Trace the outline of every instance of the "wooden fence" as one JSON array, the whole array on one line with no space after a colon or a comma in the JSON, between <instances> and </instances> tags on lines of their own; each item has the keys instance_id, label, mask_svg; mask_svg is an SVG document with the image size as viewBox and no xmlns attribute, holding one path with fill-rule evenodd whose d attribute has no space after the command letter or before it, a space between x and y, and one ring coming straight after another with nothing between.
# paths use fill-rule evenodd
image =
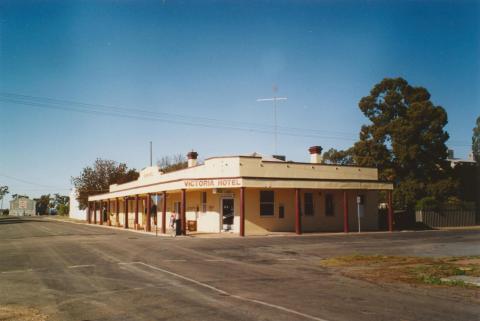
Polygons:
<instances>
[{"instance_id":1,"label":"wooden fence","mask_svg":"<svg viewBox=\"0 0 480 321\"><path fill-rule=\"evenodd\" d=\"M422 223L427 226L432 227L450 227L471 226L476 225L476 212L475 208L469 208L465 209L459 208L444 208L446 209L434 210L416 210L416 223Z\"/></svg>"}]
</instances>

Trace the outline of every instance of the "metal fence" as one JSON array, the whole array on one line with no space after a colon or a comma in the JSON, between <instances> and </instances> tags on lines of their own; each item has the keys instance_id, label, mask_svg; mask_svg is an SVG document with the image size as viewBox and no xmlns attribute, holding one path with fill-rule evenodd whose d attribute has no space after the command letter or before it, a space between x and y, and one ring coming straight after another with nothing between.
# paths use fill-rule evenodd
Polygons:
<instances>
[{"instance_id":1,"label":"metal fence","mask_svg":"<svg viewBox=\"0 0 480 321\"><path fill-rule=\"evenodd\" d=\"M464 209L460 208L444 208L446 209L434 210L416 210L416 222L422 223L430 227L450 227L471 226L476 225L476 212L475 208L468 208Z\"/></svg>"}]
</instances>

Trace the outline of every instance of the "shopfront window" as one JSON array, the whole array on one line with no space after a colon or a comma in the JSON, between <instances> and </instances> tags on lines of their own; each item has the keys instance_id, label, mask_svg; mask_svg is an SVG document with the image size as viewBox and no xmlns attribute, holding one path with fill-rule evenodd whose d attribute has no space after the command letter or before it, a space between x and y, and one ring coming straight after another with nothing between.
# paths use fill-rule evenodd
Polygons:
<instances>
[{"instance_id":1,"label":"shopfront window","mask_svg":"<svg viewBox=\"0 0 480 321\"><path fill-rule=\"evenodd\" d=\"M314 214L313 193L305 193L304 196L304 214L307 216L313 216Z\"/></svg>"},{"instance_id":2,"label":"shopfront window","mask_svg":"<svg viewBox=\"0 0 480 321\"><path fill-rule=\"evenodd\" d=\"M326 194L325 197L325 214L328 216L333 216L334 214L334 202L333 195L331 194Z\"/></svg>"},{"instance_id":3,"label":"shopfront window","mask_svg":"<svg viewBox=\"0 0 480 321\"><path fill-rule=\"evenodd\" d=\"M263 216L273 216L274 214L274 191L260 191L260 215Z\"/></svg>"}]
</instances>

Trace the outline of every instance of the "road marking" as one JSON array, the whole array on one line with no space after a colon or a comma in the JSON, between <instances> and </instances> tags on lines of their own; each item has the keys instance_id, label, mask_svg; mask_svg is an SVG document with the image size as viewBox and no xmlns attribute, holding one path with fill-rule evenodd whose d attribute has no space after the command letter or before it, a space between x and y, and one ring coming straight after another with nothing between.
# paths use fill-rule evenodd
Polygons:
<instances>
[{"instance_id":1,"label":"road marking","mask_svg":"<svg viewBox=\"0 0 480 321\"><path fill-rule=\"evenodd\" d=\"M210 262L224 262L227 260L223 259L205 259L205 261Z\"/></svg>"},{"instance_id":2,"label":"road marking","mask_svg":"<svg viewBox=\"0 0 480 321\"><path fill-rule=\"evenodd\" d=\"M80 268L89 267L93 267L96 265L71 265L73 266L69 266L67 267L71 269L76 268Z\"/></svg>"},{"instance_id":3,"label":"road marking","mask_svg":"<svg viewBox=\"0 0 480 321\"><path fill-rule=\"evenodd\" d=\"M16 270L8 271L4 271L0 272L3 274L14 273L18 273L31 272L34 270L32 269L26 269L24 270Z\"/></svg>"},{"instance_id":4,"label":"road marking","mask_svg":"<svg viewBox=\"0 0 480 321\"><path fill-rule=\"evenodd\" d=\"M225 291L210 285L193 279L171 271L155 266L141 262L133 262L129 263L122 263L125 264L138 264L173 276L181 279L195 284L202 287L207 288L213 291L221 294L227 296L240 300L254 303L272 308L293 314L303 317L307 319L318 321L328 321L328 320L320 318L310 315L294 310L281 306L265 302L260 300L252 299L236 295L231 294Z\"/></svg>"},{"instance_id":5,"label":"road marking","mask_svg":"<svg viewBox=\"0 0 480 321\"><path fill-rule=\"evenodd\" d=\"M295 261L298 259L292 258L280 258L276 260L280 261Z\"/></svg>"}]
</instances>

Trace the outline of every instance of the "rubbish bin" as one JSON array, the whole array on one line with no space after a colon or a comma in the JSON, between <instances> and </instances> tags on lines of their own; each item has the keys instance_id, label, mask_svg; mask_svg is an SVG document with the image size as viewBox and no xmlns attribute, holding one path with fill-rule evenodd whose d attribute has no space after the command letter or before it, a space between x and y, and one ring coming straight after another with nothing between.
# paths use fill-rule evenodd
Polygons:
<instances>
[{"instance_id":1,"label":"rubbish bin","mask_svg":"<svg viewBox=\"0 0 480 321\"><path fill-rule=\"evenodd\" d=\"M181 221L182 220L179 219L175 220L176 234L177 236L182 234L182 230Z\"/></svg>"}]
</instances>

